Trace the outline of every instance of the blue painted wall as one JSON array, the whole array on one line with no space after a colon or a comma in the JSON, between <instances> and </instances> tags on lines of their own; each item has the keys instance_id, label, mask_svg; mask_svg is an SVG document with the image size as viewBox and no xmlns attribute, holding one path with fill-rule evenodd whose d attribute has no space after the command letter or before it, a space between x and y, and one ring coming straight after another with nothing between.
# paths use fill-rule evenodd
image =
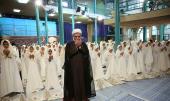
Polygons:
<instances>
[{"instance_id":1,"label":"blue painted wall","mask_svg":"<svg viewBox=\"0 0 170 101\"><path fill-rule=\"evenodd\" d=\"M35 36L37 35L36 30L36 21L34 20L24 19L8 18L0 18L0 36ZM55 36L57 35L57 31L56 22L48 21L48 27L49 31L48 35L51 36ZM45 27L43 23L44 23L44 21L40 21L40 34L41 36L45 36Z\"/></svg>"}]
</instances>

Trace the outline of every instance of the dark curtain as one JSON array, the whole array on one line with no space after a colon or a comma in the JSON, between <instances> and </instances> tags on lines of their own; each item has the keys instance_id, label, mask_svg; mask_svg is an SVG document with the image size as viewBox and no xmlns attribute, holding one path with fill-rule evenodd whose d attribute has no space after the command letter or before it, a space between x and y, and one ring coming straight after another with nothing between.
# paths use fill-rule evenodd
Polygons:
<instances>
[{"instance_id":1,"label":"dark curtain","mask_svg":"<svg viewBox=\"0 0 170 101\"><path fill-rule=\"evenodd\" d=\"M109 35L109 25L104 25L104 32L106 36Z\"/></svg>"},{"instance_id":2,"label":"dark curtain","mask_svg":"<svg viewBox=\"0 0 170 101\"><path fill-rule=\"evenodd\" d=\"M98 35L98 37L100 41L103 40L105 40L106 35L105 30L105 26L103 21L99 21L101 22L98 22L97 27L98 25L98 31L97 29Z\"/></svg>"},{"instance_id":3,"label":"dark curtain","mask_svg":"<svg viewBox=\"0 0 170 101\"><path fill-rule=\"evenodd\" d=\"M112 26L106 25L105 26L103 21L99 22L98 22L97 26L98 28L97 32L99 33L97 34L100 41L101 40L107 40L107 35L109 35L110 31L108 31L112 28L110 27ZM64 22L64 41L65 43L71 41L72 39L72 24L67 22ZM78 28L82 30L82 36L84 41L87 42L88 40L88 39L87 24L75 24L75 28ZM58 27L57 30L57 35L59 35L58 31Z\"/></svg>"},{"instance_id":4,"label":"dark curtain","mask_svg":"<svg viewBox=\"0 0 170 101\"><path fill-rule=\"evenodd\" d=\"M72 40L72 25L70 23L64 22L64 42L66 43Z\"/></svg>"}]
</instances>

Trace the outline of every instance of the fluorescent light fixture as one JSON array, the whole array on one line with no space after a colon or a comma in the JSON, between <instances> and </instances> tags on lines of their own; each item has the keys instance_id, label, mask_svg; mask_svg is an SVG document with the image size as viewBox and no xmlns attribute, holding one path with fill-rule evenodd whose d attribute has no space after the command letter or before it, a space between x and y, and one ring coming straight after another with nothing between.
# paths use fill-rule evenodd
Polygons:
<instances>
[{"instance_id":1,"label":"fluorescent light fixture","mask_svg":"<svg viewBox=\"0 0 170 101\"><path fill-rule=\"evenodd\" d=\"M2 14L0 12L0 17L2 17Z\"/></svg>"},{"instance_id":2,"label":"fluorescent light fixture","mask_svg":"<svg viewBox=\"0 0 170 101\"><path fill-rule=\"evenodd\" d=\"M81 21L77 21L76 23L83 23Z\"/></svg>"},{"instance_id":3,"label":"fluorescent light fixture","mask_svg":"<svg viewBox=\"0 0 170 101\"><path fill-rule=\"evenodd\" d=\"M72 16L68 17L71 19L72 19Z\"/></svg>"},{"instance_id":4,"label":"fluorescent light fixture","mask_svg":"<svg viewBox=\"0 0 170 101\"><path fill-rule=\"evenodd\" d=\"M76 17L78 16L74 16L74 19L78 18ZM72 16L68 17L71 19L72 19Z\"/></svg>"},{"instance_id":5,"label":"fluorescent light fixture","mask_svg":"<svg viewBox=\"0 0 170 101\"><path fill-rule=\"evenodd\" d=\"M13 9L13 12L20 13L21 10L19 9Z\"/></svg>"},{"instance_id":6,"label":"fluorescent light fixture","mask_svg":"<svg viewBox=\"0 0 170 101\"><path fill-rule=\"evenodd\" d=\"M49 16L55 16L55 14L54 13L50 13Z\"/></svg>"},{"instance_id":7,"label":"fluorescent light fixture","mask_svg":"<svg viewBox=\"0 0 170 101\"><path fill-rule=\"evenodd\" d=\"M17 0L18 3L20 3L26 4L30 1L28 0Z\"/></svg>"},{"instance_id":8,"label":"fluorescent light fixture","mask_svg":"<svg viewBox=\"0 0 170 101\"><path fill-rule=\"evenodd\" d=\"M62 4L63 7L68 7L68 3L63 1Z\"/></svg>"},{"instance_id":9,"label":"fluorescent light fixture","mask_svg":"<svg viewBox=\"0 0 170 101\"><path fill-rule=\"evenodd\" d=\"M140 0L140 2L144 2L144 0Z\"/></svg>"},{"instance_id":10,"label":"fluorescent light fixture","mask_svg":"<svg viewBox=\"0 0 170 101\"><path fill-rule=\"evenodd\" d=\"M101 16L99 16L97 17L99 21L103 20L104 18Z\"/></svg>"},{"instance_id":11,"label":"fluorescent light fixture","mask_svg":"<svg viewBox=\"0 0 170 101\"><path fill-rule=\"evenodd\" d=\"M35 3L35 5L40 6L42 5L42 0L36 0Z\"/></svg>"}]
</instances>

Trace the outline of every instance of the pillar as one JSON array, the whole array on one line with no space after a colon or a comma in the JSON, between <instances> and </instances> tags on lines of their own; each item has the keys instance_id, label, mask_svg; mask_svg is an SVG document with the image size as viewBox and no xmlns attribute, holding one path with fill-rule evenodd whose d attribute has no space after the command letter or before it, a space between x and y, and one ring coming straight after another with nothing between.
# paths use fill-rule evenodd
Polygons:
<instances>
[{"instance_id":1,"label":"pillar","mask_svg":"<svg viewBox=\"0 0 170 101\"><path fill-rule=\"evenodd\" d=\"M59 32L60 44L62 44L63 46L64 42L64 26L63 17L62 4L62 0L56 0L57 3L58 1L58 13L59 17L58 15L59 20L58 18L59 26Z\"/></svg>"}]
</instances>

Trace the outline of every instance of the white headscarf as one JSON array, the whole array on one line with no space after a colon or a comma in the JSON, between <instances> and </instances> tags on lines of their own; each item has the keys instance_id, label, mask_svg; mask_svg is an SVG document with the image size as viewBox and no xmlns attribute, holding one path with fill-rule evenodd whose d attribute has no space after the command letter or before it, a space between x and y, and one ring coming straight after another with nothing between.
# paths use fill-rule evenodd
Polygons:
<instances>
[{"instance_id":1,"label":"white headscarf","mask_svg":"<svg viewBox=\"0 0 170 101\"><path fill-rule=\"evenodd\" d=\"M76 33L80 33L82 36L82 33L81 29L77 28L78 29L74 29L72 32L72 36L73 35Z\"/></svg>"},{"instance_id":2,"label":"white headscarf","mask_svg":"<svg viewBox=\"0 0 170 101\"><path fill-rule=\"evenodd\" d=\"M5 41L8 42L9 46L9 48L8 48L11 52L9 53L13 53L13 48L9 40L6 40L5 39L1 41L0 52L0 54L3 54L4 47L3 44Z\"/></svg>"},{"instance_id":3,"label":"white headscarf","mask_svg":"<svg viewBox=\"0 0 170 101\"><path fill-rule=\"evenodd\" d=\"M3 42L4 43L6 41L8 42L9 46L9 50L13 49L12 48L12 46L9 40L2 40L1 42L1 46L0 49L3 50L4 50Z\"/></svg>"}]
</instances>

